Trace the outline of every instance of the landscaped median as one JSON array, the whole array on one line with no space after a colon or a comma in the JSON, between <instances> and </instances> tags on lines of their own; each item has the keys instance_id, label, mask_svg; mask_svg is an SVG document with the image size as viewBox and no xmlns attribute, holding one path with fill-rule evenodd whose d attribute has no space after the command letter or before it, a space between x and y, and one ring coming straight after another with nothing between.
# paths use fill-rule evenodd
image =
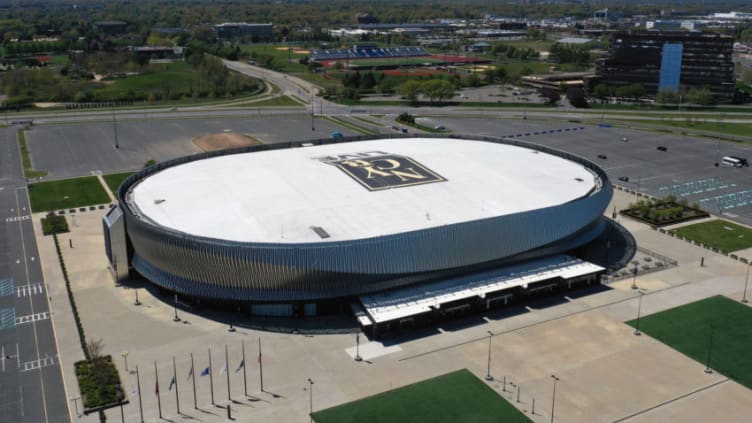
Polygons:
<instances>
[{"instance_id":1,"label":"landscaped median","mask_svg":"<svg viewBox=\"0 0 752 423\"><path fill-rule=\"evenodd\" d=\"M125 398L118 373L110 355L80 361L75 363L75 370L84 407L84 413L87 414L116 406L122 403L128 403L123 399Z\"/></svg>"},{"instance_id":2,"label":"landscaped median","mask_svg":"<svg viewBox=\"0 0 752 423\"><path fill-rule=\"evenodd\" d=\"M709 214L695 206L690 206L684 201L678 202L674 196L668 196L663 199L655 199L641 200L636 203L630 204L628 208L620 211L621 215L622 214L655 226L660 226L674 224L709 216Z\"/></svg>"}]
</instances>

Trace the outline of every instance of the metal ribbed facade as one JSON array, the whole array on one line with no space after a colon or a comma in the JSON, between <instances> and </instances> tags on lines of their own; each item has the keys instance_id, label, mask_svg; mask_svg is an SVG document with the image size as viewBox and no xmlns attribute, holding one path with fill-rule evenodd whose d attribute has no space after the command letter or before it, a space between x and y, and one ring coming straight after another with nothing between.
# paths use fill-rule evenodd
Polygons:
<instances>
[{"instance_id":1,"label":"metal ribbed facade","mask_svg":"<svg viewBox=\"0 0 752 423\"><path fill-rule=\"evenodd\" d=\"M129 177L120 188L119 198L133 252L131 262L134 269L157 285L187 295L224 300L285 302L303 300L308 301L367 293L417 282L424 275L476 266L535 251L548 254L571 248L593 238L600 229L599 221L612 196L611 186L604 172L594 164L579 157L524 142L476 137L465 137L469 139L501 143L539 150L583 164L600 178L598 188L587 196L568 203L526 212L368 239L334 242L288 244L236 242L192 236L159 226L137 215L138 211L127 203L127 193L140 180L164 168L220 155L300 146L296 144L261 146L201 154L165 162ZM381 139L386 137L358 137L349 141ZM314 144L328 143L332 140L318 140Z\"/></svg>"}]
</instances>

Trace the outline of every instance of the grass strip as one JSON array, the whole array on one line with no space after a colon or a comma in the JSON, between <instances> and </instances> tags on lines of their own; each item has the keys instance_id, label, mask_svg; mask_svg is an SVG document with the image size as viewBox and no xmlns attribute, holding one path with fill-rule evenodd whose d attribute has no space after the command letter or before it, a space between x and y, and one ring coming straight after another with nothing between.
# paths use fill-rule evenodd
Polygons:
<instances>
[{"instance_id":1,"label":"grass strip","mask_svg":"<svg viewBox=\"0 0 752 423\"><path fill-rule=\"evenodd\" d=\"M38 171L33 169L33 167L30 154L25 136L25 130L19 129L17 133L20 152L21 153L24 175L25 177L30 179L43 177L47 175L47 171Z\"/></svg>"},{"instance_id":2,"label":"grass strip","mask_svg":"<svg viewBox=\"0 0 752 423\"><path fill-rule=\"evenodd\" d=\"M377 134L377 132L361 126L350 123L341 119L330 116L322 116L323 118L328 120L338 125L340 125L357 132L368 135L373 134Z\"/></svg>"}]
</instances>

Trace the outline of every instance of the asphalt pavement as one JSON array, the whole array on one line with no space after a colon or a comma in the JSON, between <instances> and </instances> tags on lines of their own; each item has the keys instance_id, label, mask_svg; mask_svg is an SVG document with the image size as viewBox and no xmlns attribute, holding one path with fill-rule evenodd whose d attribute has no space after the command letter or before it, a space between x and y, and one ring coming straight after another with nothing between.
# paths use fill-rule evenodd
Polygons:
<instances>
[{"instance_id":1,"label":"asphalt pavement","mask_svg":"<svg viewBox=\"0 0 752 423\"><path fill-rule=\"evenodd\" d=\"M707 211L752 226L752 167L737 168L716 164L723 156L732 155L752 159L752 145L677 135L568 121L533 119L499 119L491 116L484 119L439 117L422 119L423 124L433 126L441 124L453 132L520 139L552 147L578 155L596 162L604 168L614 184L658 197L674 195L680 200L685 198L690 205L696 203Z\"/></svg>"},{"instance_id":2,"label":"asphalt pavement","mask_svg":"<svg viewBox=\"0 0 752 423\"><path fill-rule=\"evenodd\" d=\"M30 215L26 184L22 175L15 127L0 129L0 235L0 422L68 422L68 409L58 358L54 331L52 325L45 281L39 264L37 248Z\"/></svg>"}]
</instances>

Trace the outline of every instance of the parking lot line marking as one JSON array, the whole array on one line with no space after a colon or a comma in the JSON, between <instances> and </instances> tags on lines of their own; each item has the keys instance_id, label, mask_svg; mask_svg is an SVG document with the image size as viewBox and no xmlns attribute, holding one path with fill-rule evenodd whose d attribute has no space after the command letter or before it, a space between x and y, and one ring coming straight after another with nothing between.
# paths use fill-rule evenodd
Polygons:
<instances>
[{"instance_id":1,"label":"parking lot line marking","mask_svg":"<svg viewBox=\"0 0 752 423\"><path fill-rule=\"evenodd\" d=\"M41 283L35 283L33 284L23 285L16 288L17 297L23 297L31 295L40 294L43 292L43 287Z\"/></svg>"},{"instance_id":2,"label":"parking lot line marking","mask_svg":"<svg viewBox=\"0 0 752 423\"><path fill-rule=\"evenodd\" d=\"M35 322L37 321L49 319L49 312L44 312L40 313L17 317L15 319L15 324L18 325L22 324Z\"/></svg>"}]
</instances>

